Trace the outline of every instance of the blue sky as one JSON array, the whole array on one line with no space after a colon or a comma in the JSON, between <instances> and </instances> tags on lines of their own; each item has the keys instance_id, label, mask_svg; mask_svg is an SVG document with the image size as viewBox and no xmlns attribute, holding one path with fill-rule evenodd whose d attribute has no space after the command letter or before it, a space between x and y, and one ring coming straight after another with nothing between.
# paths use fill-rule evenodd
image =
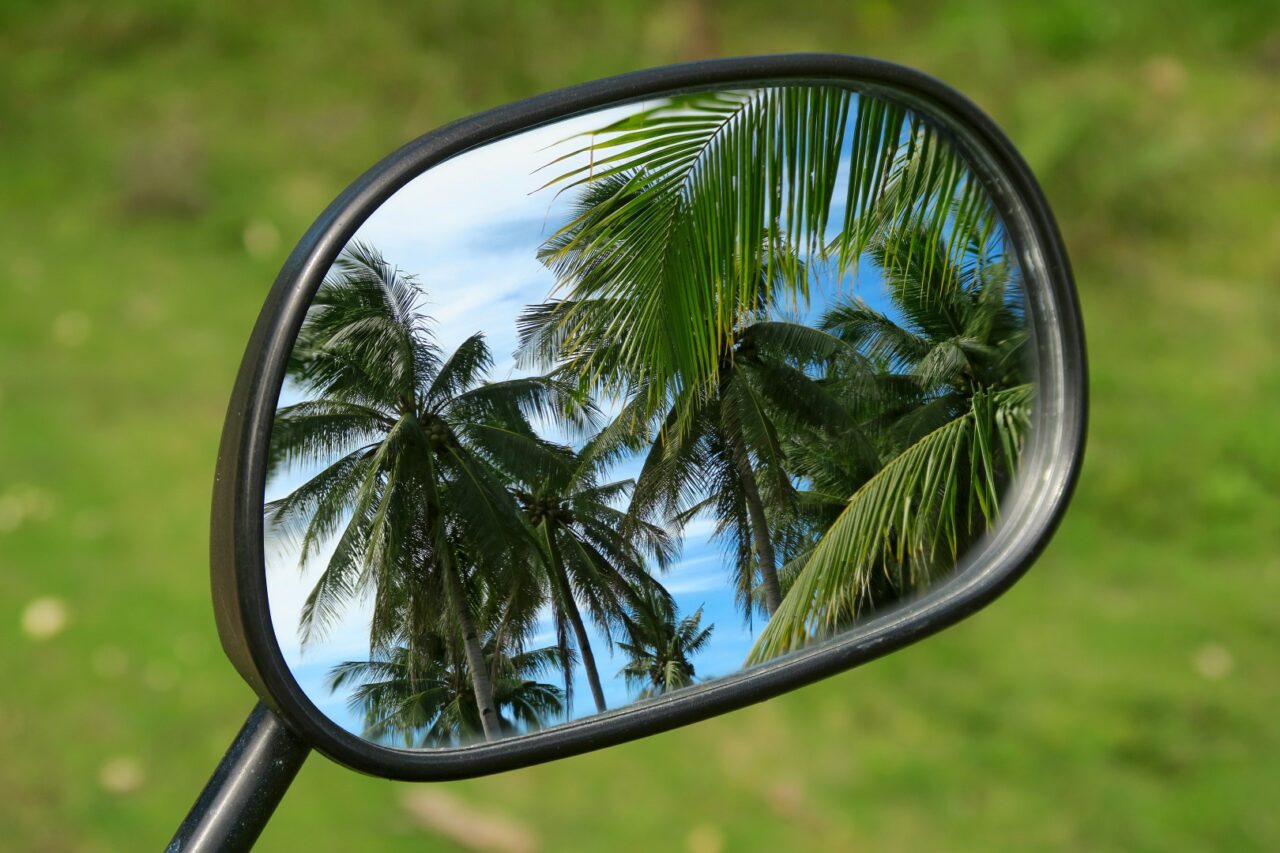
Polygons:
<instances>
[{"instance_id":1,"label":"blue sky","mask_svg":"<svg viewBox=\"0 0 1280 853\"><path fill-rule=\"evenodd\" d=\"M359 228L356 238L376 246L387 260L419 278L427 296L420 309L432 318L438 341L447 353L476 331L483 331L495 359L494 380L523 375L515 366L516 318L527 305L543 301L554 287L553 275L535 259L536 248L564 222L571 195L538 190L549 174L534 171L559 153L549 148L572 134L603 125L645 105L638 103L536 129L456 157L418 177L392 197ZM297 553L283 543L269 541L266 547L268 583L273 620L284 656L312 701L344 727L359 734L362 722L346 708L347 696L332 694L322 683L334 663L368 656L369 603L353 603L344 619L321 640L302 648L296 630L301 606L329 552L327 547L300 572ZM702 625L715 625L710 646L692 660L701 679L737 672L763 622L758 617L749 628L735 605L729 569L719 544L711 541L712 519L698 519L687 528L681 560L660 578L676 600L682 616L704 607ZM858 279L837 280L830 270L814 270L813 300L800 319L814 319L836 294L847 295L850 290L880 311L889 309L875 266L867 261L858 266ZM598 666L610 708L627 704L635 695L616 675L626 659L591 628ZM267 483L267 500L283 496L313 472L293 468ZM595 711L584 675L575 678L574 716ZM546 619L529 647L554 643L554 628ZM638 472L638 460L620 465L610 479L624 479ZM282 390L281 406L298 400L296 388Z\"/></svg>"}]
</instances>

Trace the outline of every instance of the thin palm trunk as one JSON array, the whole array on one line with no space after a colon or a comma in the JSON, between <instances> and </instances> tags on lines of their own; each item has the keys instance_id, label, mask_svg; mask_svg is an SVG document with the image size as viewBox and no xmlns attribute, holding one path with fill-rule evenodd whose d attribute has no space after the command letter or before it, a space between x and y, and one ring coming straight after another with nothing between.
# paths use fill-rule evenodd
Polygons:
<instances>
[{"instance_id":1,"label":"thin palm trunk","mask_svg":"<svg viewBox=\"0 0 1280 853\"><path fill-rule=\"evenodd\" d=\"M741 436L734 436L734 446L731 452L741 480L744 498L747 506L754 544L760 571L766 610L771 616L782 603L781 590L776 568L776 558L769 531L763 503L754 472L752 468Z\"/></svg>"},{"instance_id":2,"label":"thin palm trunk","mask_svg":"<svg viewBox=\"0 0 1280 853\"><path fill-rule=\"evenodd\" d=\"M736 428L727 429L728 448L738 472L748 513L760 573L766 611L771 616L782 603L781 589L776 569L776 559L758 483L751 465L746 439L739 424ZM722 376L720 384L720 395L723 407L727 391L733 378L731 364Z\"/></svg>"},{"instance_id":3,"label":"thin palm trunk","mask_svg":"<svg viewBox=\"0 0 1280 853\"><path fill-rule=\"evenodd\" d=\"M562 608L573 629L592 695L598 712L603 713L607 708L594 656L584 624L573 596L571 587L561 559L550 521L544 521L542 525L552 563L551 570L559 590Z\"/></svg>"},{"instance_id":4,"label":"thin palm trunk","mask_svg":"<svg viewBox=\"0 0 1280 853\"><path fill-rule=\"evenodd\" d=\"M471 614L457 569L446 545L441 551L441 560L451 604L463 637L465 652L482 728L486 741L497 740L501 735L489 672L476 626Z\"/></svg>"}]
</instances>

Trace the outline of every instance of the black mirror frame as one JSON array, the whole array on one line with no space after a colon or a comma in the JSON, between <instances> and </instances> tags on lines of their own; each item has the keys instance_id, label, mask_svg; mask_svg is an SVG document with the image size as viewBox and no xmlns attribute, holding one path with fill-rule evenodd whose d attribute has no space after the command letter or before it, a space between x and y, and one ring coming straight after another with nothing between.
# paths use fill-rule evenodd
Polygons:
<instances>
[{"instance_id":1,"label":"black mirror frame","mask_svg":"<svg viewBox=\"0 0 1280 853\"><path fill-rule=\"evenodd\" d=\"M212 507L211 569L215 615L223 648L238 671L259 696L302 740L337 762L366 773L403 780L447 780L477 776L553 760L640 738L755 703L877 658L937 632L982 608L1016 581L1039 554L1062 517L1081 467L1086 429L1087 387L1083 330L1068 259L1053 216L1031 172L1007 137L978 107L950 87L918 71L879 60L838 55L800 54L705 61L635 72L549 93L460 120L416 139L377 163L334 200L298 242L276 279L252 333L227 412L218 459ZM278 647L269 611L263 543L263 506L267 455L277 399L291 348L312 298L334 259L367 216L415 176L457 154L528 128L604 106L679 91L715 86L818 81L897 100L948 132L990 194L1017 249L1026 287L1040 381L1023 472L1013 485L999 530L959 565L953 580L832 640L754 668L712 681L687 694L678 693L508 740L451 749L413 751L376 745L340 728L317 709L295 681Z\"/></svg>"}]
</instances>

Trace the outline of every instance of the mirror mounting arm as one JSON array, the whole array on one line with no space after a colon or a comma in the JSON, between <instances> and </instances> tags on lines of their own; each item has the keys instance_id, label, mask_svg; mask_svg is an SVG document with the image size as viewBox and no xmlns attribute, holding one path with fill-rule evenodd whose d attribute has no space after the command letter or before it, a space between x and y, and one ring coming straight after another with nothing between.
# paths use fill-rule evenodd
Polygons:
<instances>
[{"instance_id":1,"label":"mirror mounting arm","mask_svg":"<svg viewBox=\"0 0 1280 853\"><path fill-rule=\"evenodd\" d=\"M233 853L250 850L301 767L310 750L308 745L288 730L276 714L260 702L255 707L166 849L170 853Z\"/></svg>"}]
</instances>

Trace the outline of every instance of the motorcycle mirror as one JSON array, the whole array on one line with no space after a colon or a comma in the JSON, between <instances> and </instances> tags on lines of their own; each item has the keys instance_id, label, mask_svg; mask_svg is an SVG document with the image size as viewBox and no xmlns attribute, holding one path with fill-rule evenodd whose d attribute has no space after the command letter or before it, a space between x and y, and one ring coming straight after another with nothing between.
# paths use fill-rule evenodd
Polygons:
<instances>
[{"instance_id":1,"label":"motorcycle mirror","mask_svg":"<svg viewBox=\"0 0 1280 853\"><path fill-rule=\"evenodd\" d=\"M1066 507L1079 469L1085 436L1086 376L1081 322L1066 253L1048 205L1012 143L976 106L937 80L891 63L844 56L795 55L702 62L643 71L554 92L464 119L415 140L375 165L329 205L286 260L253 331L230 401L217 467L212 516L212 586L218 630L229 659L261 700L169 849L230 850L250 847L310 749L364 773L404 780L447 780L500 772L633 740L745 706L890 653L968 617L1014 584L1043 548Z\"/></svg>"}]
</instances>

